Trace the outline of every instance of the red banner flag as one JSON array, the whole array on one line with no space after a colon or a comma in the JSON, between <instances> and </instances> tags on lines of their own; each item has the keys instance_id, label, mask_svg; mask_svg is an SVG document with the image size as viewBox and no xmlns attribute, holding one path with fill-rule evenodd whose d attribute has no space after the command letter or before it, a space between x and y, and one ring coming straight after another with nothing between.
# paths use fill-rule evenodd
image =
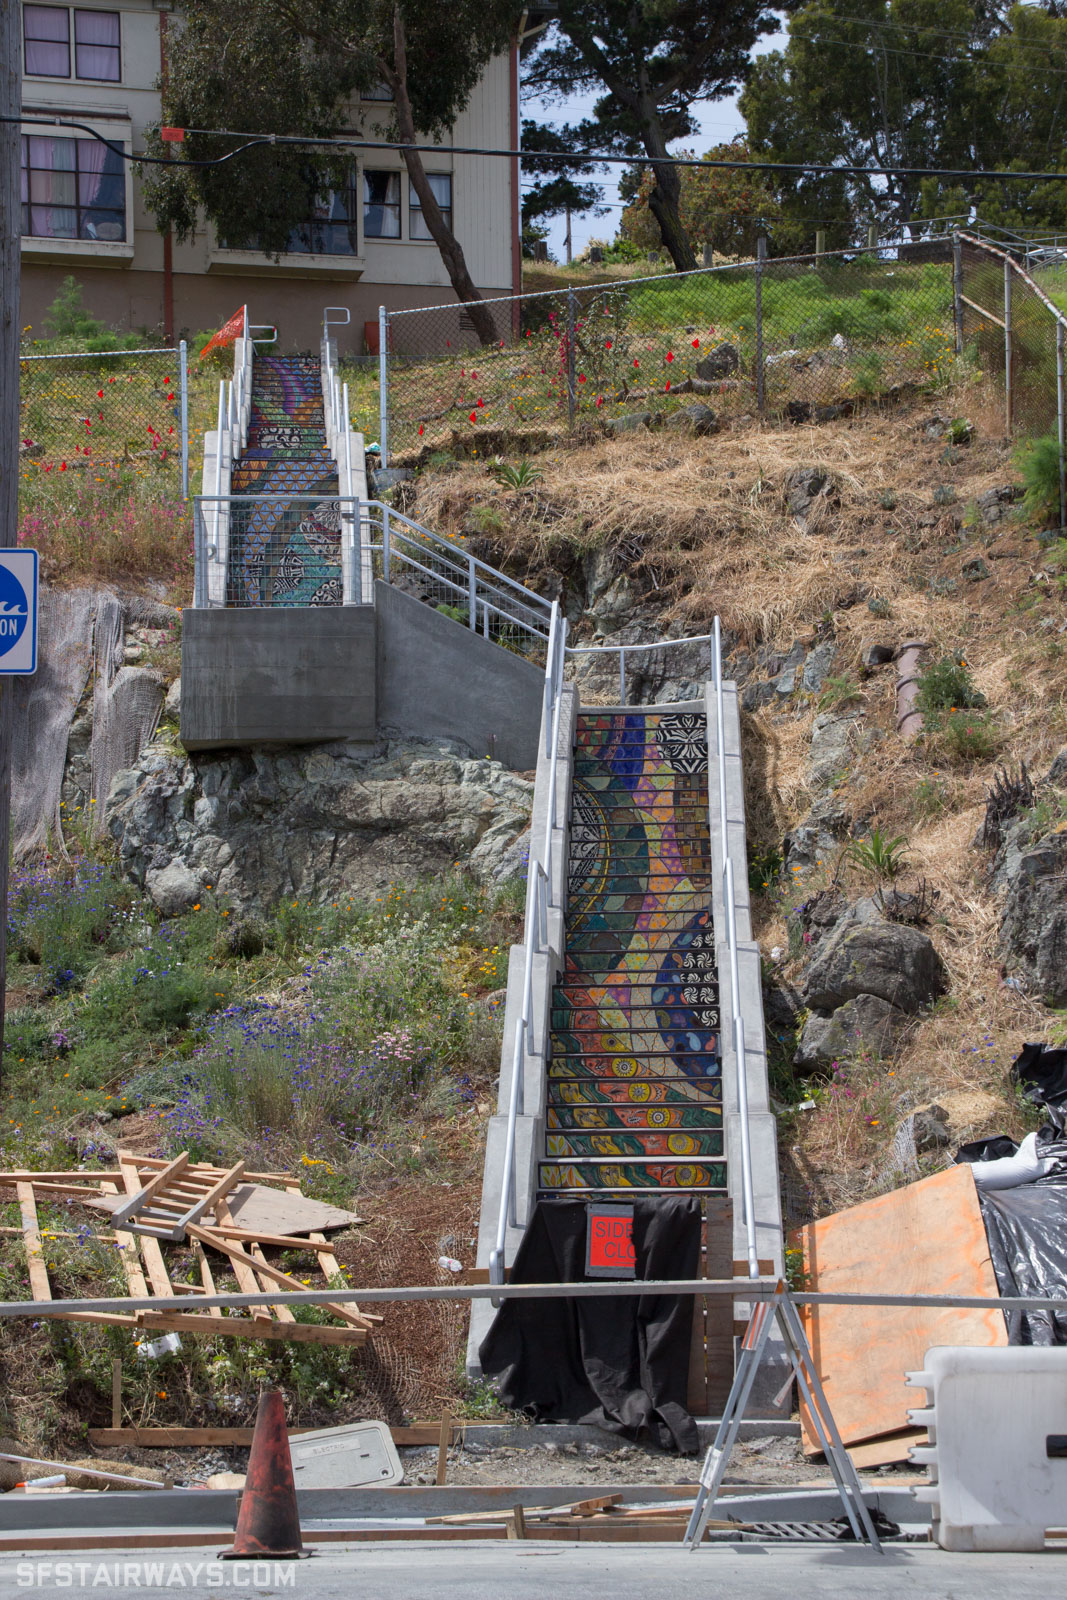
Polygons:
<instances>
[{"instance_id":1,"label":"red banner flag","mask_svg":"<svg viewBox=\"0 0 1067 1600\"><path fill-rule=\"evenodd\" d=\"M232 346L236 339L244 336L247 307L242 306L211 338L200 352L199 360L203 360L213 349Z\"/></svg>"}]
</instances>

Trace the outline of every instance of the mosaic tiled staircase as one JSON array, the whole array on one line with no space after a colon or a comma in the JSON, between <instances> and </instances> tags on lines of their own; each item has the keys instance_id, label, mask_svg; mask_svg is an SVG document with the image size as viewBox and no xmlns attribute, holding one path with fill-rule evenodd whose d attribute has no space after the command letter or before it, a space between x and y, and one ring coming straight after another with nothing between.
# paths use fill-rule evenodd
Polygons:
<instances>
[{"instance_id":1,"label":"mosaic tiled staircase","mask_svg":"<svg viewBox=\"0 0 1067 1600\"><path fill-rule=\"evenodd\" d=\"M552 998L545 1160L539 1166L540 1192L724 1191L727 1185L723 1147L718 984L712 923L707 734L704 715L679 712L579 713L573 780L564 968Z\"/></svg>"},{"instance_id":2,"label":"mosaic tiled staircase","mask_svg":"<svg viewBox=\"0 0 1067 1600\"><path fill-rule=\"evenodd\" d=\"M336 465L327 447L320 365L316 358L301 356L262 356L254 362L248 443L231 473L231 493L322 496L318 503L234 505L231 527L230 602L239 605L320 606L343 602L340 551L339 485Z\"/></svg>"}]
</instances>

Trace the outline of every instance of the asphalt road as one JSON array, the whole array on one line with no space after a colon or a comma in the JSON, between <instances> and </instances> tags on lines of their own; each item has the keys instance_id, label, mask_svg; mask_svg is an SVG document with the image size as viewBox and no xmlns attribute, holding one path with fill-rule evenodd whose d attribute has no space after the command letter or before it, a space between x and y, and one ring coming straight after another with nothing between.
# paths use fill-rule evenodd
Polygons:
<instances>
[{"instance_id":1,"label":"asphalt road","mask_svg":"<svg viewBox=\"0 0 1067 1600\"><path fill-rule=\"evenodd\" d=\"M298 1563L218 1563L210 1553L186 1549L169 1552L88 1552L47 1562L37 1556L0 1558L0 1597L88 1590L95 1596L173 1596L176 1591L227 1590L299 1600L563 1600L795 1600L1054 1600L1065 1592L1067 1569L1064 1554L950 1554L928 1546L896 1547L881 1557L861 1549L819 1546L706 1546L694 1555L673 1546L571 1546L530 1542L520 1549L513 1544L323 1547L309 1560Z\"/></svg>"}]
</instances>

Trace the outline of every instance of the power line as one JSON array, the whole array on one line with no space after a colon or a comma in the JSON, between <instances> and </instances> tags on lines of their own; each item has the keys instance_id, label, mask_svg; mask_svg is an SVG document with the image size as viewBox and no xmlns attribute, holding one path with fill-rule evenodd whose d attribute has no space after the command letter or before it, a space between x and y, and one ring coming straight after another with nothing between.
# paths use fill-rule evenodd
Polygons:
<instances>
[{"instance_id":1,"label":"power line","mask_svg":"<svg viewBox=\"0 0 1067 1600\"><path fill-rule=\"evenodd\" d=\"M181 132L204 137L244 139L245 143L217 158L194 160L168 160L129 152L86 124L59 115L53 118L3 117L0 121L51 127L69 127L93 137L131 164L167 166L171 171L219 166L254 148L269 147L345 150L481 157L514 160L546 160L561 164L639 167L667 166L708 170L760 171L793 174L817 174L866 177L923 177L1014 182L1067 181L1067 169L1022 171L991 169L915 167L893 164L873 165L717 159L676 156L660 159L642 155L618 156L589 151L566 153L468 146L377 141L351 135L316 136L269 134L250 134L245 131L209 129L185 129Z\"/></svg>"}]
</instances>

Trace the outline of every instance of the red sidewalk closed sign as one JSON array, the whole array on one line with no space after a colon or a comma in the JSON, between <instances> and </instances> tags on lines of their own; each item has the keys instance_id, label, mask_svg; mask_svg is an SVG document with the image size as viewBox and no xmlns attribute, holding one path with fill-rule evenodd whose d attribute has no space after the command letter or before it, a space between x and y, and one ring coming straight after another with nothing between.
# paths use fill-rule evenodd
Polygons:
<instances>
[{"instance_id":1,"label":"red sidewalk closed sign","mask_svg":"<svg viewBox=\"0 0 1067 1600\"><path fill-rule=\"evenodd\" d=\"M626 1205L591 1205L587 1206L588 1226L586 1276L624 1279L635 1277L635 1253L633 1241L633 1207Z\"/></svg>"}]
</instances>

